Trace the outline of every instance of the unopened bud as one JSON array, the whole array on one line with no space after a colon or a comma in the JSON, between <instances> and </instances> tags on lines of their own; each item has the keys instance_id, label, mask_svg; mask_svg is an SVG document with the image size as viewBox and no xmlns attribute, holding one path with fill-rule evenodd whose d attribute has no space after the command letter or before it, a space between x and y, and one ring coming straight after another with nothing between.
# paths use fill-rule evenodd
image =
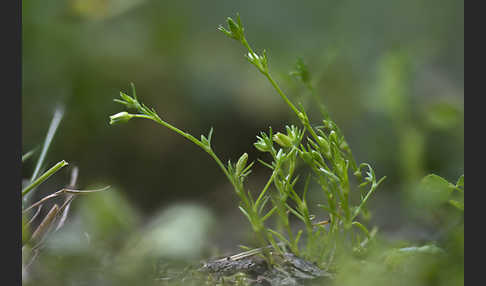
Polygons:
<instances>
[{"instance_id":1,"label":"unopened bud","mask_svg":"<svg viewBox=\"0 0 486 286\"><path fill-rule=\"evenodd\" d=\"M301 155L302 160L308 164L312 164L313 163L313 159L312 155L308 152L302 152Z\"/></svg>"},{"instance_id":2,"label":"unopened bud","mask_svg":"<svg viewBox=\"0 0 486 286\"><path fill-rule=\"evenodd\" d=\"M324 138L320 136L318 136L318 141L321 153L325 155L328 159L329 158L331 154L330 151L330 147L328 141Z\"/></svg>"},{"instance_id":3,"label":"unopened bud","mask_svg":"<svg viewBox=\"0 0 486 286\"><path fill-rule=\"evenodd\" d=\"M246 153L244 153L239 159L236 164L236 174L241 174L241 173L244 169L246 166L247 161L248 157L248 154Z\"/></svg>"},{"instance_id":4,"label":"unopened bud","mask_svg":"<svg viewBox=\"0 0 486 286\"><path fill-rule=\"evenodd\" d=\"M335 131L333 131L335 130L331 131L329 135L329 139L333 142L338 145L338 137Z\"/></svg>"},{"instance_id":5,"label":"unopened bud","mask_svg":"<svg viewBox=\"0 0 486 286\"><path fill-rule=\"evenodd\" d=\"M130 120L134 115L127 112L120 112L116 114L111 116L110 115L110 120L109 124L111 125L120 123L124 123Z\"/></svg>"},{"instance_id":6,"label":"unopened bud","mask_svg":"<svg viewBox=\"0 0 486 286\"><path fill-rule=\"evenodd\" d=\"M290 137L279 132L278 132L273 136L273 140L278 144L283 147L291 147L292 145L292 141Z\"/></svg>"}]
</instances>

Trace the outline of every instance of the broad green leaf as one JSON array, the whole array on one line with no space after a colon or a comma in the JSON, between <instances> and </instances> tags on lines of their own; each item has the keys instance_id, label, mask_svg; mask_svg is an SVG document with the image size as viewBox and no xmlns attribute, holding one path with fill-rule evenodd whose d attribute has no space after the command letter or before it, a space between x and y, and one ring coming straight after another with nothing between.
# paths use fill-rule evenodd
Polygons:
<instances>
[{"instance_id":1,"label":"broad green leaf","mask_svg":"<svg viewBox=\"0 0 486 286\"><path fill-rule=\"evenodd\" d=\"M422 179L420 183L420 188L419 199L423 202L431 206L435 206L447 202L452 191L454 190L455 186L443 178L437 175L433 174L429 174Z\"/></svg>"}]
</instances>

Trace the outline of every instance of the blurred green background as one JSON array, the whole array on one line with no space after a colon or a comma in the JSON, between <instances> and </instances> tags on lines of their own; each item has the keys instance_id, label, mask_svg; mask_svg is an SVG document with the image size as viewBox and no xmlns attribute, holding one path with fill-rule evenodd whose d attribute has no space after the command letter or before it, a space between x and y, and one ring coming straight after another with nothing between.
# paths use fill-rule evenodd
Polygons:
<instances>
[{"instance_id":1,"label":"blurred green background","mask_svg":"<svg viewBox=\"0 0 486 286\"><path fill-rule=\"evenodd\" d=\"M236 207L237 199L225 177L208 155L183 138L151 122L134 120L124 125L110 126L108 116L121 111L123 107L113 101L121 90L129 93L129 82L135 83L138 97L146 104L155 108L162 118L197 137L214 127L213 145L221 159L235 161L245 151L253 161L260 155L252 145L260 131L279 130L296 120L265 79L243 58L244 50L217 30L227 17L239 12L250 44L258 51L267 49L271 73L295 102L307 92L289 74L299 56L308 64L319 95L347 138L358 162L370 162L378 175L389 177L369 209L376 211L376 224L402 238L408 230L402 230L403 224L420 222L420 212L414 217L405 211L409 189L426 174L435 173L454 183L464 170L464 2L455 0L359 1L229 1L61 0L42 1L22 0L22 147L24 153L42 143L57 104L65 106L65 114L45 163L50 166L63 159L80 169L79 188L112 185L111 191L77 199L73 204L73 218L95 216L97 204L102 206L106 225L116 229L108 245L158 214L180 204L196 211L194 217L212 217L219 223L212 233L219 233L216 246L231 249L248 237L249 228ZM69 168L54 177L38 191L38 195L51 193L69 182ZM261 185L268 172L257 163L249 184ZM23 165L23 176L29 178L35 165L34 159ZM96 238L97 230L92 226L80 229ZM421 230L414 229L412 237L420 237ZM314 124L320 123L315 111Z\"/></svg>"}]
</instances>

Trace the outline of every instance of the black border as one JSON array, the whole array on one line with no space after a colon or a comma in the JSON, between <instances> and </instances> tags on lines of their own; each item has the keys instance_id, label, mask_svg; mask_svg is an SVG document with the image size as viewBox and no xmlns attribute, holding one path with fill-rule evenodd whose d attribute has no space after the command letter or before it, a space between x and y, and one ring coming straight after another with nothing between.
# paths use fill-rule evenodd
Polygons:
<instances>
[{"instance_id":1,"label":"black border","mask_svg":"<svg viewBox=\"0 0 486 286\"><path fill-rule=\"evenodd\" d=\"M2 222L2 256L5 263L2 263L2 280L2 284L15 285L22 285L21 226L21 159L22 149L21 98L21 51L22 27L21 14L22 0L4 1L2 7L0 30L3 39L2 43L3 51L2 67L3 71L1 79L2 87L2 110L0 118L2 129L2 145L2 159L3 163L2 180L2 204L0 215Z\"/></svg>"}]
</instances>

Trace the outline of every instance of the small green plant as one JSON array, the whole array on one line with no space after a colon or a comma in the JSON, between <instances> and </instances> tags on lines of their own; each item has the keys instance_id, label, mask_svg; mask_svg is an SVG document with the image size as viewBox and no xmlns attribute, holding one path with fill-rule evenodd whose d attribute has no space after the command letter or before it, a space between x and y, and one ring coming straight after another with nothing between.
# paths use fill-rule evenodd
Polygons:
<instances>
[{"instance_id":1,"label":"small green plant","mask_svg":"<svg viewBox=\"0 0 486 286\"><path fill-rule=\"evenodd\" d=\"M211 147L212 127L207 136L202 135L199 139L179 129L161 118L153 108L149 108L138 100L133 82L131 85L132 97L120 91L120 99L113 100L138 113L129 113L125 111L110 116L110 124L123 123L133 118L143 118L151 120L181 135L201 148L213 158L232 185L240 200L239 208L248 220L257 239L260 247L270 244L277 253L284 254L287 248L294 253L315 261L326 261L330 263L337 249L342 245L346 249L361 253L376 233L376 229L370 232L359 218L371 196L377 189L386 177L378 179L370 164L364 163L357 165L354 159L349 146L335 122L331 120L323 107L321 111L324 118L317 127L312 125L309 118L301 103L298 108L282 90L270 74L267 54L264 50L260 55L252 49L245 36L239 15L236 22L231 18L227 18L228 29L221 26L218 29L230 38L240 42L247 50L246 59L262 73L299 120L301 126L287 125L284 131L274 133L271 127L268 133L261 132L253 146L261 152L270 154L272 161L268 162L258 159L259 162L271 170L271 175L256 197L246 190L244 184L254 162L248 164L248 154L244 153L234 164L230 161L225 165L218 157ZM323 203L309 202L307 198L311 180L317 182L323 194ZM309 80L309 74L304 62L299 60L295 74L309 89L314 90ZM328 220L316 221L315 215L310 212L309 204L316 205L328 215ZM294 216L303 222L304 227L296 232L291 226L290 216ZM267 220L276 216L277 228L271 229ZM303 190L297 190L297 183L302 177L306 177ZM350 174L355 176L357 188L352 187ZM268 261L273 262L268 250L263 253ZM359 197L359 201L355 204L351 198L355 196ZM301 242L304 232L306 239L305 245Z\"/></svg>"}]
</instances>

